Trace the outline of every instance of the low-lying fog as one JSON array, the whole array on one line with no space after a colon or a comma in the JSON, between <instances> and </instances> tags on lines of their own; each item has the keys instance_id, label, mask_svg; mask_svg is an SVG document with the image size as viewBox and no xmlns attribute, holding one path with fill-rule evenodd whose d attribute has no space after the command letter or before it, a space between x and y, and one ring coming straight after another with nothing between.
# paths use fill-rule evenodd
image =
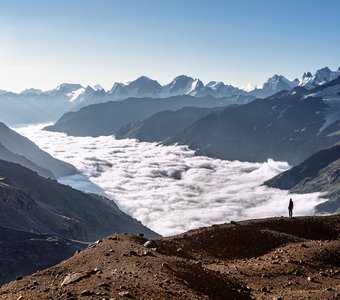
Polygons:
<instances>
[{"instance_id":1,"label":"low-lying fog","mask_svg":"<svg viewBox=\"0 0 340 300\"><path fill-rule=\"evenodd\" d=\"M15 129L21 134L29 138L40 147L55 157L73 164L83 175L70 176L58 179L62 183L68 184L76 188L104 194L115 201L121 209L142 222L147 226L163 235L171 235L183 232L190 229L233 220L274 216L287 216L288 201L291 196L295 202L294 215L310 215L314 213L314 206L326 200L318 198L318 193L299 195L294 194L290 195L286 191L260 186L264 181L289 168L288 163L269 160L265 163L253 163L234 161L227 161L199 156L194 156L194 152L183 146L165 146L128 139L122 140L116 140L113 136L93 137L73 137L60 133L42 131L43 125L35 125Z\"/></svg>"}]
</instances>

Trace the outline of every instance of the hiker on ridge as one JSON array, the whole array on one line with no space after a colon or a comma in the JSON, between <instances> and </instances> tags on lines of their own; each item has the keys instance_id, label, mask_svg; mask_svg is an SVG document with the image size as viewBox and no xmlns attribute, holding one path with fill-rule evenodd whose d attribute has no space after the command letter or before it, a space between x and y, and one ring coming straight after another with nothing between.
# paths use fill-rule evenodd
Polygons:
<instances>
[{"instance_id":1,"label":"hiker on ridge","mask_svg":"<svg viewBox=\"0 0 340 300\"><path fill-rule=\"evenodd\" d=\"M293 215L293 209L294 205L292 199L293 198L290 198L289 203L288 209L289 213L289 214L290 219Z\"/></svg>"}]
</instances>

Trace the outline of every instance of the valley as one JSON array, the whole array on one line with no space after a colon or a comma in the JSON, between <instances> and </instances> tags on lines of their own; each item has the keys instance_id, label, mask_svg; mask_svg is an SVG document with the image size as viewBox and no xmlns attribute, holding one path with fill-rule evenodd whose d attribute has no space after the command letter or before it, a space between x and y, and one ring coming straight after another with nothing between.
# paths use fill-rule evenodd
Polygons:
<instances>
[{"instance_id":1,"label":"valley","mask_svg":"<svg viewBox=\"0 0 340 300\"><path fill-rule=\"evenodd\" d=\"M65 134L46 131L41 130L44 125L17 128L18 132L34 141L37 145L55 157L72 164L85 176L81 178L77 175L59 178L59 182L64 182L74 187L97 193L99 188L102 193L115 201L121 209L155 231L163 235L177 234L195 228L235 220L263 217L278 216L287 216L288 198L293 197L296 202L295 215L313 215L315 206L327 200L318 197L318 192L307 194L290 194L286 191L261 186L263 182L290 168L287 163L270 160L263 163L255 163L221 160L197 155L185 146L166 146L155 143L139 142L133 139L116 140L113 136L91 137L72 137ZM91 181L93 185L88 184L87 180Z\"/></svg>"}]
</instances>

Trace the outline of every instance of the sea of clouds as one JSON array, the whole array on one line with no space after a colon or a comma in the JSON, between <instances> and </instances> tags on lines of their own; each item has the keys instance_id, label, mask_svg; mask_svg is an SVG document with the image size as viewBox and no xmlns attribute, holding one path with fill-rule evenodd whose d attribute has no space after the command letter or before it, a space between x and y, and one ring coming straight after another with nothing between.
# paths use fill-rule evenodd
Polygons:
<instances>
[{"instance_id":1,"label":"sea of clouds","mask_svg":"<svg viewBox=\"0 0 340 300\"><path fill-rule=\"evenodd\" d=\"M53 156L73 164L82 174L59 178L59 182L70 185L75 188L103 194L116 202L121 209L162 235L173 235L191 229L234 220L275 216L287 216L288 201L291 196L295 202L294 215L314 215L314 207L326 200L318 198L318 193L298 195L260 185L266 180L288 169L289 165L285 162L277 162L269 159L266 163L253 163L234 161L227 161L200 156L195 156L193 151L184 146L165 146L154 143L139 142L132 139L116 140L114 136L90 137L74 137L61 133L42 131L43 125L33 125L15 129L21 134L27 137Z\"/></svg>"}]
</instances>

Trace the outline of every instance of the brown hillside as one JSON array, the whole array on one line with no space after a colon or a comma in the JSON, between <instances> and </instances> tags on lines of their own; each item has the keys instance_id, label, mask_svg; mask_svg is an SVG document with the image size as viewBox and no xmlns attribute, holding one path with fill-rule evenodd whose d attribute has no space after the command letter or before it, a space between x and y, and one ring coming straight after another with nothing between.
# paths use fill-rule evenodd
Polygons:
<instances>
[{"instance_id":1,"label":"brown hillside","mask_svg":"<svg viewBox=\"0 0 340 300\"><path fill-rule=\"evenodd\" d=\"M160 239L148 240L140 236L118 234L93 244L83 251L56 266L12 282L0 288L0 299L145 299L340 299L340 215L322 217L276 218L252 220L197 229L180 235Z\"/></svg>"}]
</instances>

